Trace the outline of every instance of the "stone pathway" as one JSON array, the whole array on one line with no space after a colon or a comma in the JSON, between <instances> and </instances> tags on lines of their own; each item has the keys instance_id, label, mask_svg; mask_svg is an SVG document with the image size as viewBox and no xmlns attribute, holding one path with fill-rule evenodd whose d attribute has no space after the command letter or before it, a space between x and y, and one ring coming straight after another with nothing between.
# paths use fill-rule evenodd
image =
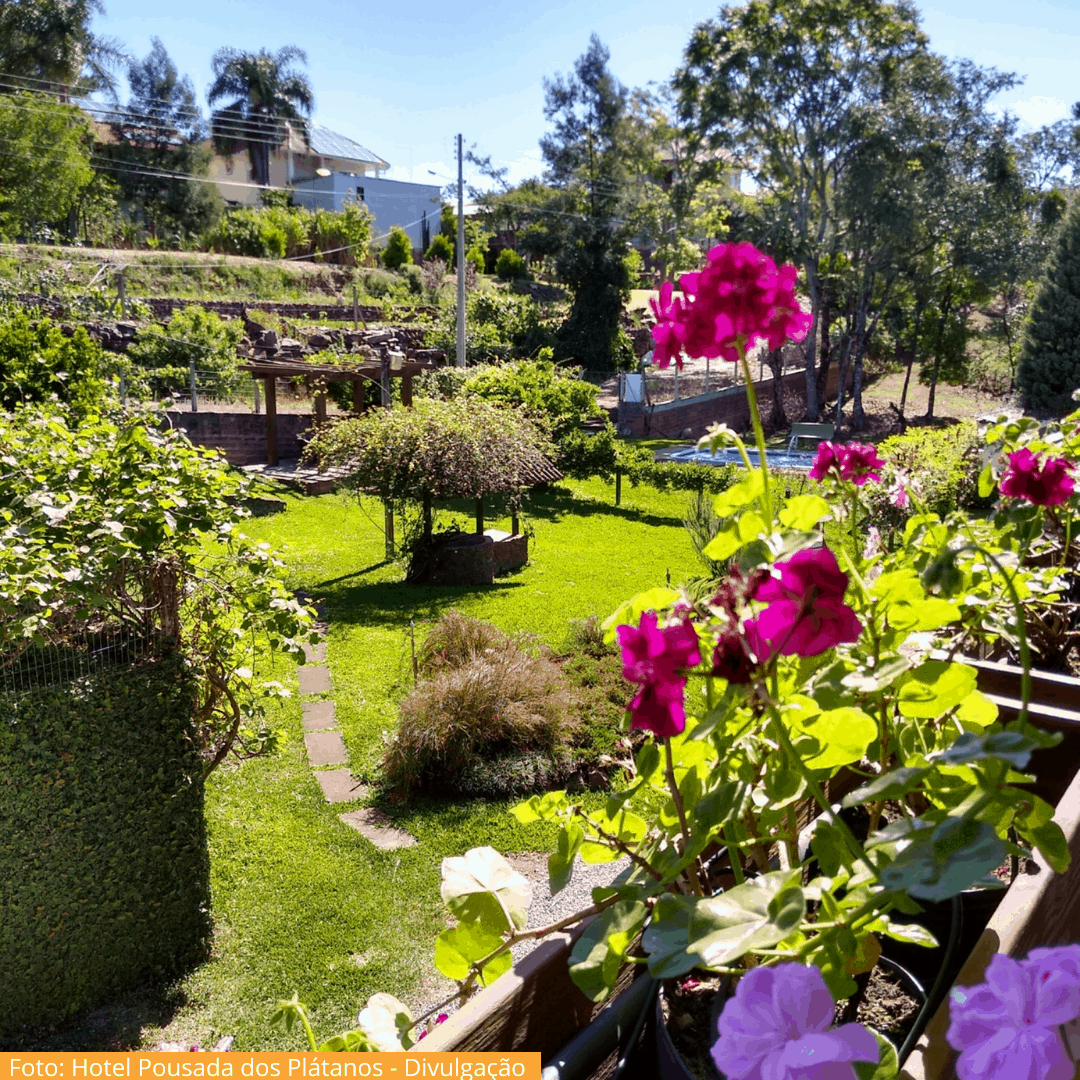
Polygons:
<instances>
[{"instance_id":1,"label":"stone pathway","mask_svg":"<svg viewBox=\"0 0 1080 1080\"><path fill-rule=\"evenodd\" d=\"M348 767L348 755L336 719L334 702L318 695L330 694L332 687L329 669L326 665L326 642L305 646L306 664L297 669L303 713L304 739L310 764L327 802L332 804L354 802L368 796L368 788L354 779ZM393 826L388 818L375 808L360 808L340 814L340 820L353 828L378 848L388 850L416 845L416 839L407 832ZM326 622L320 621L316 625L324 635L328 628Z\"/></svg>"}]
</instances>

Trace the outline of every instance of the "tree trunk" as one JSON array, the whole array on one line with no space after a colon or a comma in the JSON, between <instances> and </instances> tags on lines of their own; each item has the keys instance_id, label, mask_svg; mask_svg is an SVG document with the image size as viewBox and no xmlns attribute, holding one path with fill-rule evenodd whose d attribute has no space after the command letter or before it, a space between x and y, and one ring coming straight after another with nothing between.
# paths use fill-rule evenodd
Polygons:
<instances>
[{"instance_id":1,"label":"tree trunk","mask_svg":"<svg viewBox=\"0 0 1080 1080\"><path fill-rule=\"evenodd\" d=\"M819 400L825 401L829 368L831 361L831 342L830 337L833 318L833 302L835 298L833 289L827 286L822 286L820 356L817 373L817 391Z\"/></svg>"},{"instance_id":2,"label":"tree trunk","mask_svg":"<svg viewBox=\"0 0 1080 1080\"><path fill-rule=\"evenodd\" d=\"M933 418L933 413L936 395L936 387L940 366L940 349L945 327L951 310L951 289L947 296L947 302L943 305L934 347L934 362L931 375L927 409L925 419L929 420Z\"/></svg>"},{"instance_id":3,"label":"tree trunk","mask_svg":"<svg viewBox=\"0 0 1080 1080\"><path fill-rule=\"evenodd\" d=\"M790 426L784 406L782 373L783 369L783 357L782 348L768 352L767 362L773 376L772 391L772 409L771 424L774 432Z\"/></svg>"},{"instance_id":4,"label":"tree trunk","mask_svg":"<svg viewBox=\"0 0 1080 1080\"><path fill-rule=\"evenodd\" d=\"M908 358L899 407L899 421L901 433L906 429L905 406L912 372L917 356L922 309L922 305L916 301L916 307L914 331L911 349Z\"/></svg>"},{"instance_id":5,"label":"tree trunk","mask_svg":"<svg viewBox=\"0 0 1080 1080\"><path fill-rule=\"evenodd\" d=\"M853 347L854 356L853 365L852 416L852 429L861 432L865 426L865 415L863 410L861 397L862 391L863 359L867 334L866 329L866 309L870 294L869 289L865 289L858 303ZM843 392L842 383L837 392L842 396Z\"/></svg>"},{"instance_id":6,"label":"tree trunk","mask_svg":"<svg viewBox=\"0 0 1080 1080\"><path fill-rule=\"evenodd\" d=\"M806 419L812 422L818 421L820 409L816 378L816 356L815 345L820 303L820 287L815 262L808 260L805 266L811 301L812 323L807 337L805 378L806 388Z\"/></svg>"}]
</instances>

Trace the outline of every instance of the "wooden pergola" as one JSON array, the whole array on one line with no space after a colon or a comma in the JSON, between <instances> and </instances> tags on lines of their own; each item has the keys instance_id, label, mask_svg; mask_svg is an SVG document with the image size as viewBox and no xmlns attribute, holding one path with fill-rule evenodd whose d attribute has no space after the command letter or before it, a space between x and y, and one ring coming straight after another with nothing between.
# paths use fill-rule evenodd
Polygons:
<instances>
[{"instance_id":1,"label":"wooden pergola","mask_svg":"<svg viewBox=\"0 0 1080 1080\"><path fill-rule=\"evenodd\" d=\"M380 360L367 359L350 367L306 363L295 359L255 359L241 366L256 380L263 380L267 437L267 463L275 466L278 462L276 435L276 381L280 378L305 380L309 386L316 383L351 382L353 387L353 409L358 414L365 410L364 382L382 386L383 406L390 406L390 378L402 378L401 403L407 407L412 405L412 379L425 371L435 370L436 364L405 360L396 367L388 355ZM317 426L327 421L326 392L317 390L314 396L314 421Z\"/></svg>"}]
</instances>

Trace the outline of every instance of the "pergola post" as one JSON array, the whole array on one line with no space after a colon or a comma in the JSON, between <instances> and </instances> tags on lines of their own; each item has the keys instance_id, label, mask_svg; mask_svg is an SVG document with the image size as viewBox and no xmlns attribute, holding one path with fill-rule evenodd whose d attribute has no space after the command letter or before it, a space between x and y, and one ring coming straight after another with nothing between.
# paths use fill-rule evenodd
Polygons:
<instances>
[{"instance_id":1,"label":"pergola post","mask_svg":"<svg viewBox=\"0 0 1080 1080\"><path fill-rule=\"evenodd\" d=\"M356 414L362 414L365 410L365 390L362 378L354 378L352 382L353 410Z\"/></svg>"},{"instance_id":2,"label":"pergola post","mask_svg":"<svg viewBox=\"0 0 1080 1080\"><path fill-rule=\"evenodd\" d=\"M478 496L475 501L476 534L484 534L484 505L483 496Z\"/></svg>"},{"instance_id":3,"label":"pergola post","mask_svg":"<svg viewBox=\"0 0 1080 1080\"><path fill-rule=\"evenodd\" d=\"M403 407L412 407L412 389L413 377L410 373L402 376L401 398Z\"/></svg>"},{"instance_id":4,"label":"pergola post","mask_svg":"<svg viewBox=\"0 0 1080 1080\"><path fill-rule=\"evenodd\" d=\"M272 375L266 375L265 380L265 395L267 434L267 463L272 466L278 465L278 456L276 438L276 378Z\"/></svg>"},{"instance_id":5,"label":"pergola post","mask_svg":"<svg viewBox=\"0 0 1080 1080\"><path fill-rule=\"evenodd\" d=\"M314 398L314 422L316 426L325 425L327 421L327 395L324 389L315 393Z\"/></svg>"}]
</instances>

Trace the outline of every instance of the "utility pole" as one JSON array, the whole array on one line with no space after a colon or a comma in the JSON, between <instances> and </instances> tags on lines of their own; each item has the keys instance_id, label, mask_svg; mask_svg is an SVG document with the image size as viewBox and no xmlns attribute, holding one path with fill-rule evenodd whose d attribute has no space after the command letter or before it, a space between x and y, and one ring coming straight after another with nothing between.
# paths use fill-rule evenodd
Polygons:
<instances>
[{"instance_id":1,"label":"utility pole","mask_svg":"<svg viewBox=\"0 0 1080 1080\"><path fill-rule=\"evenodd\" d=\"M465 263L463 197L463 163L462 134L457 135L458 167L458 207L457 242L457 367L466 367L465 308Z\"/></svg>"}]
</instances>

